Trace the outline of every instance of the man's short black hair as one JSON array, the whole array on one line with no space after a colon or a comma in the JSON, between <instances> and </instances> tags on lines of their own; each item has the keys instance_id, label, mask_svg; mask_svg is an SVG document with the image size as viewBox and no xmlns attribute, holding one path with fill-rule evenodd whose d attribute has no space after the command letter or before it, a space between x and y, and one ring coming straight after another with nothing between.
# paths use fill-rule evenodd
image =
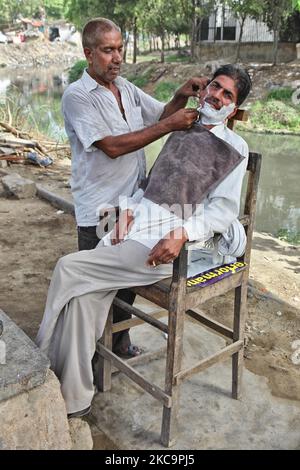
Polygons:
<instances>
[{"instance_id":1,"label":"man's short black hair","mask_svg":"<svg viewBox=\"0 0 300 470\"><path fill-rule=\"evenodd\" d=\"M112 21L105 18L100 17L89 20L86 24L83 29L82 34L82 42L83 48L88 48L92 49L98 45L99 41L99 36L103 33L109 32L115 30L121 32L120 27Z\"/></svg>"},{"instance_id":2,"label":"man's short black hair","mask_svg":"<svg viewBox=\"0 0 300 470\"><path fill-rule=\"evenodd\" d=\"M238 93L237 102L237 106L240 106L247 97L251 89L252 85L251 79L247 71L241 67L237 65L233 64L227 64L223 65L216 70L213 75L213 80L218 76L223 75L227 76L231 78L235 81Z\"/></svg>"}]
</instances>

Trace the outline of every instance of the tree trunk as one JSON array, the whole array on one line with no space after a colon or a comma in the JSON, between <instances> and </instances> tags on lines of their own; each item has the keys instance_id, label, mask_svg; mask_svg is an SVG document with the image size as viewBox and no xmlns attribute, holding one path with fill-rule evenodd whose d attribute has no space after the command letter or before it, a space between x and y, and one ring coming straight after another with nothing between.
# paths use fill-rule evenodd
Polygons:
<instances>
[{"instance_id":1,"label":"tree trunk","mask_svg":"<svg viewBox=\"0 0 300 470\"><path fill-rule=\"evenodd\" d=\"M197 1L193 0L192 23L191 28L190 38L191 50L191 57L192 61L195 57L195 53L196 29L196 2Z\"/></svg>"},{"instance_id":2,"label":"tree trunk","mask_svg":"<svg viewBox=\"0 0 300 470\"><path fill-rule=\"evenodd\" d=\"M161 63L164 63L165 61L165 34L163 31L160 37L161 37Z\"/></svg>"},{"instance_id":3,"label":"tree trunk","mask_svg":"<svg viewBox=\"0 0 300 470\"><path fill-rule=\"evenodd\" d=\"M273 58L272 65L276 65L277 64L278 48L279 36L279 32L278 30L274 30L274 36L273 49L272 54Z\"/></svg>"},{"instance_id":4,"label":"tree trunk","mask_svg":"<svg viewBox=\"0 0 300 470\"><path fill-rule=\"evenodd\" d=\"M171 50L170 36L168 33L167 38L167 46L168 50Z\"/></svg>"},{"instance_id":5,"label":"tree trunk","mask_svg":"<svg viewBox=\"0 0 300 470\"><path fill-rule=\"evenodd\" d=\"M152 40L151 36L148 37L149 45L149 52L152 53Z\"/></svg>"},{"instance_id":6,"label":"tree trunk","mask_svg":"<svg viewBox=\"0 0 300 470\"><path fill-rule=\"evenodd\" d=\"M238 62L240 59L240 53L241 43L243 32L244 25L246 17L244 16L243 16L240 23L240 31L239 38L237 46L236 58L235 62Z\"/></svg>"},{"instance_id":7,"label":"tree trunk","mask_svg":"<svg viewBox=\"0 0 300 470\"><path fill-rule=\"evenodd\" d=\"M273 49L272 53L273 57L272 65L276 65L277 63L278 48L279 38L279 33L281 25L281 20L279 12L277 8L275 8L273 19L273 28L274 36Z\"/></svg>"},{"instance_id":8,"label":"tree trunk","mask_svg":"<svg viewBox=\"0 0 300 470\"><path fill-rule=\"evenodd\" d=\"M133 34L134 38L133 45L133 61L134 65L136 63L137 55L137 17L134 18Z\"/></svg>"}]
</instances>

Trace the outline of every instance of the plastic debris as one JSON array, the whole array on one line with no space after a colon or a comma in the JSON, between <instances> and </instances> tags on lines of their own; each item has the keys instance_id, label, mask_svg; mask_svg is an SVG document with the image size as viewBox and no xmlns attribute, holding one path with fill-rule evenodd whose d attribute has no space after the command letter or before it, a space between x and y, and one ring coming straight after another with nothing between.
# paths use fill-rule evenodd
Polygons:
<instances>
[{"instance_id":1,"label":"plastic debris","mask_svg":"<svg viewBox=\"0 0 300 470\"><path fill-rule=\"evenodd\" d=\"M292 342L291 347L294 351L294 352L291 357L291 360L294 365L300 365L300 340L296 340Z\"/></svg>"},{"instance_id":2,"label":"plastic debris","mask_svg":"<svg viewBox=\"0 0 300 470\"><path fill-rule=\"evenodd\" d=\"M53 159L49 156L42 157L36 152L28 152L26 156L27 160L37 165L46 167L52 164L53 163Z\"/></svg>"}]
</instances>

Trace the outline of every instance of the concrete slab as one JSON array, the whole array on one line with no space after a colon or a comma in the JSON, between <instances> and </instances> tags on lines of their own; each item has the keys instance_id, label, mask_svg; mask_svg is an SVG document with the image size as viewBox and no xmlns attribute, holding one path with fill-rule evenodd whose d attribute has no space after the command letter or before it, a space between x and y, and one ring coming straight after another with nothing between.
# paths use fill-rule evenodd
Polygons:
<instances>
[{"instance_id":1,"label":"concrete slab","mask_svg":"<svg viewBox=\"0 0 300 470\"><path fill-rule=\"evenodd\" d=\"M266 378L257 376L245 369L243 380L243 399L238 401L231 398L231 362L230 360L194 376L182 385L181 394L177 444L171 449L300 449L300 403L275 397L271 395ZM141 449L165 449L159 442L162 412L162 405L130 380L123 374L117 373L113 378L111 391L95 395L89 420L93 427L104 433L115 448L124 450ZM187 321L185 327L184 356L184 366L190 366L225 345L225 340L191 321ZM133 342L153 351L167 343L162 333L147 324L130 330ZM144 366L136 366L138 371L158 385L163 387L165 359L158 359Z\"/></svg>"},{"instance_id":2,"label":"concrete slab","mask_svg":"<svg viewBox=\"0 0 300 470\"><path fill-rule=\"evenodd\" d=\"M2 178L2 183L8 195L12 195L19 199L30 198L34 197L36 193L37 189L34 181L22 177L16 173L12 173Z\"/></svg>"},{"instance_id":3,"label":"concrete slab","mask_svg":"<svg viewBox=\"0 0 300 470\"><path fill-rule=\"evenodd\" d=\"M0 365L0 402L14 396L31 389L44 383L49 366L49 361L47 358L21 329L0 309L0 319L3 324L3 332L1 337L2 345L5 345L5 355L4 359Z\"/></svg>"}]
</instances>

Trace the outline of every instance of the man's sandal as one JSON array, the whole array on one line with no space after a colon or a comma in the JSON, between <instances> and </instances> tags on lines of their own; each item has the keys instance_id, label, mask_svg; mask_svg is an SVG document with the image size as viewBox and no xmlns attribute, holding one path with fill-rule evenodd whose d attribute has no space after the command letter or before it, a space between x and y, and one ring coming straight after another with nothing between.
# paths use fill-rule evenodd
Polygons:
<instances>
[{"instance_id":1,"label":"man's sandal","mask_svg":"<svg viewBox=\"0 0 300 470\"><path fill-rule=\"evenodd\" d=\"M125 351L119 351L114 353L123 358L128 359L139 356L143 353L143 350L137 346L132 344L130 344Z\"/></svg>"}]
</instances>

